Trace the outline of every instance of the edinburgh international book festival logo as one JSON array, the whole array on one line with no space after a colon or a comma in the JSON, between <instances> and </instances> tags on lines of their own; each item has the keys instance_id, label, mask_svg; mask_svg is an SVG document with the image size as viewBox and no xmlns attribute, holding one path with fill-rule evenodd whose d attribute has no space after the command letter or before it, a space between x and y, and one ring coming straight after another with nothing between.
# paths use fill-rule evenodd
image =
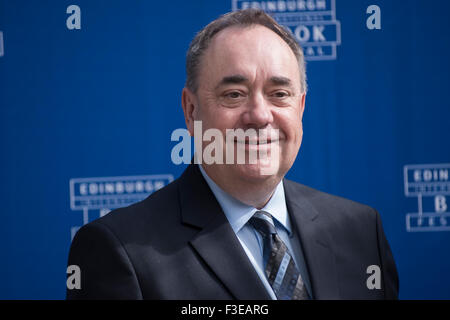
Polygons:
<instances>
[{"instance_id":1,"label":"edinburgh international book festival logo","mask_svg":"<svg viewBox=\"0 0 450 320\"><path fill-rule=\"evenodd\" d=\"M290 30L304 50L305 59L310 61L325 60L337 60L337 48L341 43L341 33L340 22L336 18L336 13L335 0L302 0L270 1L252 1L232 0L232 11L250 8L261 9L273 17L276 21Z\"/></svg>"},{"instance_id":2,"label":"edinburgh international book festival logo","mask_svg":"<svg viewBox=\"0 0 450 320\"><path fill-rule=\"evenodd\" d=\"M174 180L173 174L161 174L159 175L148 175L132 176L110 177L86 178L74 178L69 180L70 194L70 206L71 210L82 213L82 223L71 227L71 240L80 227L95 219L103 216L114 209L128 206L134 203L144 200L152 193L164 187Z\"/></svg>"}]
</instances>

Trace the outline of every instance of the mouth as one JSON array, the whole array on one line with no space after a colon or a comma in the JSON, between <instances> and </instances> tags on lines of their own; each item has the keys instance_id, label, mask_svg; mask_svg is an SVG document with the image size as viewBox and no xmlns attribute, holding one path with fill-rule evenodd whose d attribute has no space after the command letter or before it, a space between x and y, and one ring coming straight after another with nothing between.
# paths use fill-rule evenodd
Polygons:
<instances>
[{"instance_id":1,"label":"mouth","mask_svg":"<svg viewBox=\"0 0 450 320\"><path fill-rule=\"evenodd\" d=\"M238 140L236 137L234 140L235 143L243 145L250 145L255 146L264 145L268 145L273 143L277 143L281 140L277 139L267 139L263 140L253 139L246 138L245 140Z\"/></svg>"}]
</instances>

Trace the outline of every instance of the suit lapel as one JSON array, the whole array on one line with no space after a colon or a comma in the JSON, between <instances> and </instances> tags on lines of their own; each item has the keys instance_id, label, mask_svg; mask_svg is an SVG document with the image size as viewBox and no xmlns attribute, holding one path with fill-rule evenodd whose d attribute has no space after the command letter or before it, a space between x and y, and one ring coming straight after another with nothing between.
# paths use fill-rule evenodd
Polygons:
<instances>
[{"instance_id":1,"label":"suit lapel","mask_svg":"<svg viewBox=\"0 0 450 320\"><path fill-rule=\"evenodd\" d=\"M182 222L202 230L189 242L192 246L220 280L236 299L270 299L269 295L247 256L216 199L196 165L190 165L180 179L180 187L179 191L182 214Z\"/></svg>"},{"instance_id":2,"label":"suit lapel","mask_svg":"<svg viewBox=\"0 0 450 320\"><path fill-rule=\"evenodd\" d=\"M331 240L329 235L323 224L323 218L309 200L307 194L305 194L299 186L288 180L284 180L286 201L289 213L295 227L298 232L301 245L306 263L311 284L313 297L315 299L339 299L339 291L337 279L335 255L331 249Z\"/></svg>"},{"instance_id":3,"label":"suit lapel","mask_svg":"<svg viewBox=\"0 0 450 320\"><path fill-rule=\"evenodd\" d=\"M191 241L191 245L195 248L198 253L211 268L236 299L242 300L247 299L251 300L256 299L271 299L267 292L234 233L225 216L218 216Z\"/></svg>"}]
</instances>

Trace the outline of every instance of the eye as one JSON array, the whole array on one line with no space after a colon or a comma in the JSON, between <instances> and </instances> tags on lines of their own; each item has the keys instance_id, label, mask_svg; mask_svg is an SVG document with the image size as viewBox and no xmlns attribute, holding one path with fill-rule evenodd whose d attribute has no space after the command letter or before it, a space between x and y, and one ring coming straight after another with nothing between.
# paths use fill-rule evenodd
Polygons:
<instances>
[{"instance_id":1,"label":"eye","mask_svg":"<svg viewBox=\"0 0 450 320\"><path fill-rule=\"evenodd\" d=\"M227 93L226 94L225 92L224 97L232 99L237 99L243 96L242 95L239 91L232 91Z\"/></svg>"},{"instance_id":2,"label":"eye","mask_svg":"<svg viewBox=\"0 0 450 320\"><path fill-rule=\"evenodd\" d=\"M233 89L235 90L231 90L223 92L220 97L220 100L223 106L228 107L237 107L241 105L245 101L246 97L246 93L240 90L239 90Z\"/></svg>"},{"instance_id":3,"label":"eye","mask_svg":"<svg viewBox=\"0 0 450 320\"><path fill-rule=\"evenodd\" d=\"M288 92L279 90L280 91L276 91L271 94L272 97L277 98L285 98L290 96L290 94Z\"/></svg>"}]
</instances>

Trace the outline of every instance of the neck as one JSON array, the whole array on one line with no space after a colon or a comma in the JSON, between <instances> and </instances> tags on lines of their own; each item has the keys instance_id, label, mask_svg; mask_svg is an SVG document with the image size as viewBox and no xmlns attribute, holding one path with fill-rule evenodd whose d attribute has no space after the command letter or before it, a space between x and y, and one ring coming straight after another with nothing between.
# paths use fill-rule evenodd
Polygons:
<instances>
[{"instance_id":1,"label":"neck","mask_svg":"<svg viewBox=\"0 0 450 320\"><path fill-rule=\"evenodd\" d=\"M229 174L224 174L222 175L215 170L211 170L210 166L206 165L202 165L202 167L207 174L220 188L233 197L243 203L261 210L268 202L271 198L277 186L282 179L276 176L264 177L264 179L258 179L246 180L241 177L237 180Z\"/></svg>"}]
</instances>

